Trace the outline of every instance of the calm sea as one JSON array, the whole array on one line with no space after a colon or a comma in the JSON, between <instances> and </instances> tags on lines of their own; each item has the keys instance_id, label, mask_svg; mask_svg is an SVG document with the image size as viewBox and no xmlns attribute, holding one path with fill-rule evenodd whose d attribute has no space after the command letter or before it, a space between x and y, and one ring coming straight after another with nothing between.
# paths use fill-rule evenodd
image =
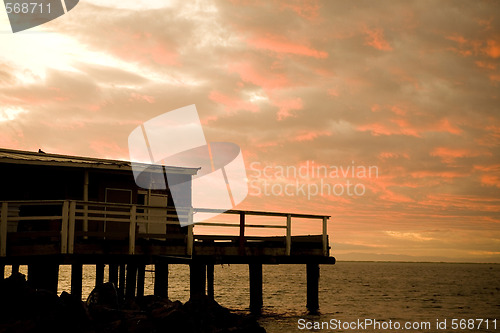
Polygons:
<instances>
[{"instance_id":1,"label":"calm sea","mask_svg":"<svg viewBox=\"0 0 500 333\"><path fill-rule=\"evenodd\" d=\"M306 286L305 265L272 265L263 267L264 291L264 303L263 314L259 321L269 333L292 332L394 332L398 322L403 332L404 324L419 328L407 330L414 332L500 332L500 265L496 264L348 262L339 262L333 266L321 266L320 291L320 315L313 316L306 313ZM215 267L215 297L220 304L237 311L246 312L249 302L248 267L244 265L225 265ZM169 277L169 298L186 302L189 297L189 268L184 265L171 265ZM92 266L84 266L84 296L91 292L95 271ZM70 267L61 266L59 290L70 290ZM146 272L146 294L153 292L153 272ZM351 328L343 329L341 325L351 324ZM314 325L322 325L323 329L314 329ZM312 330L304 329L306 325L313 326Z\"/></svg>"}]
</instances>

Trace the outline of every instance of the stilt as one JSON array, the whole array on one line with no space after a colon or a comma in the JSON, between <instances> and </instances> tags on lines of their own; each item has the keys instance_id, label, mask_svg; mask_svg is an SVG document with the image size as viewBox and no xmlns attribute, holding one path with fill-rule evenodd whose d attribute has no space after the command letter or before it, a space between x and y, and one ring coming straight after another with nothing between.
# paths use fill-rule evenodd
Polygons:
<instances>
[{"instance_id":1,"label":"stilt","mask_svg":"<svg viewBox=\"0 0 500 333\"><path fill-rule=\"evenodd\" d=\"M104 273L105 265L103 264L96 264L96 269L95 282L95 286L101 286L104 282Z\"/></svg>"},{"instance_id":2,"label":"stilt","mask_svg":"<svg viewBox=\"0 0 500 333\"><path fill-rule=\"evenodd\" d=\"M71 265L71 294L81 299L82 295L82 277L83 265L78 263L75 263Z\"/></svg>"},{"instance_id":3,"label":"stilt","mask_svg":"<svg viewBox=\"0 0 500 333\"><path fill-rule=\"evenodd\" d=\"M39 262L37 263L33 263L28 265L28 284L36 289L43 289L57 294L58 284L59 264L52 262Z\"/></svg>"},{"instance_id":4,"label":"stilt","mask_svg":"<svg viewBox=\"0 0 500 333\"><path fill-rule=\"evenodd\" d=\"M205 287L206 265L199 263L190 263L190 299L192 300L201 297L205 295Z\"/></svg>"},{"instance_id":5,"label":"stilt","mask_svg":"<svg viewBox=\"0 0 500 333\"><path fill-rule=\"evenodd\" d=\"M211 299L213 300L214 298L214 265L212 264L208 264L206 265L207 273L207 296Z\"/></svg>"},{"instance_id":6,"label":"stilt","mask_svg":"<svg viewBox=\"0 0 500 333\"><path fill-rule=\"evenodd\" d=\"M5 266L4 264L0 264L0 275L3 280L5 277Z\"/></svg>"},{"instance_id":7,"label":"stilt","mask_svg":"<svg viewBox=\"0 0 500 333\"><path fill-rule=\"evenodd\" d=\"M118 265L116 264L109 264L108 281L114 285L116 289L118 286Z\"/></svg>"},{"instance_id":8,"label":"stilt","mask_svg":"<svg viewBox=\"0 0 500 333\"><path fill-rule=\"evenodd\" d=\"M127 266L126 282L125 291L125 298L127 299L131 299L135 297L136 287L137 268L137 264L133 263L128 263Z\"/></svg>"},{"instance_id":9,"label":"stilt","mask_svg":"<svg viewBox=\"0 0 500 333\"><path fill-rule=\"evenodd\" d=\"M120 264L119 267L119 278L118 291L118 295L120 299L123 299L125 294L125 281L126 269L126 265L124 264Z\"/></svg>"},{"instance_id":10,"label":"stilt","mask_svg":"<svg viewBox=\"0 0 500 333\"><path fill-rule=\"evenodd\" d=\"M262 308L263 302L262 289L263 291L262 264L260 263L256 263L252 264L249 264L249 271L250 293L250 308L251 312L256 313L260 313Z\"/></svg>"},{"instance_id":11,"label":"stilt","mask_svg":"<svg viewBox=\"0 0 500 333\"><path fill-rule=\"evenodd\" d=\"M19 266L21 265L17 264L13 264L12 266L11 275L15 273L19 273Z\"/></svg>"},{"instance_id":12,"label":"stilt","mask_svg":"<svg viewBox=\"0 0 500 333\"><path fill-rule=\"evenodd\" d=\"M164 263L156 263L155 266L154 290L154 295L157 296L161 297L168 298L168 264Z\"/></svg>"},{"instance_id":13,"label":"stilt","mask_svg":"<svg viewBox=\"0 0 500 333\"><path fill-rule=\"evenodd\" d=\"M307 308L310 313L317 313L319 309L319 273L320 275L319 268L319 264L315 263L311 263L306 265L307 275Z\"/></svg>"},{"instance_id":14,"label":"stilt","mask_svg":"<svg viewBox=\"0 0 500 333\"><path fill-rule=\"evenodd\" d=\"M137 272L137 297L141 297L144 296L145 273L145 264L142 263L138 265Z\"/></svg>"}]
</instances>

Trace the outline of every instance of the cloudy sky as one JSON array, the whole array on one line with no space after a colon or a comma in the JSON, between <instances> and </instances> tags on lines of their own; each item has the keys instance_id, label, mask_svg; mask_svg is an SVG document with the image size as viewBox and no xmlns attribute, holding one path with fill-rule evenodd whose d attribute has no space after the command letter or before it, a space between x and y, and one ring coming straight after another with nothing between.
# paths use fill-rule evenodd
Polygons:
<instances>
[{"instance_id":1,"label":"cloudy sky","mask_svg":"<svg viewBox=\"0 0 500 333\"><path fill-rule=\"evenodd\" d=\"M86 0L62 17L36 28L13 34L5 11L0 11L0 147L26 150L121 159L128 159L127 137L133 129L145 121L170 110L195 103L208 141L231 141L241 146L251 186L250 195L238 208L332 215L329 226L334 255L340 260L457 260L500 262L500 116L499 109L500 63L500 2L490 1L407 1L403 2L291 1L119 1L119 7L108 1ZM297 223L294 232L303 234L320 232L318 222ZM377 174L334 174L333 170L358 170L375 165ZM348 184L357 185L358 195L347 194ZM319 167L330 172L319 175L311 173ZM315 186L325 192L314 194ZM294 176L292 170L304 171Z\"/></svg>"}]
</instances>

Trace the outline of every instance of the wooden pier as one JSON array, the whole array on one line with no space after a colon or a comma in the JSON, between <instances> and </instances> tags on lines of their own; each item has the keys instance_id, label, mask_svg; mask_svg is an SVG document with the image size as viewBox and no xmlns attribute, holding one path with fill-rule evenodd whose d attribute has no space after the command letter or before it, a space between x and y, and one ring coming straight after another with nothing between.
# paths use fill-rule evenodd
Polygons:
<instances>
[{"instance_id":1,"label":"wooden pier","mask_svg":"<svg viewBox=\"0 0 500 333\"><path fill-rule=\"evenodd\" d=\"M14 272L19 265L28 265L28 282L34 287L57 291L59 265L71 265L71 293L82 296L82 265L96 265L95 285L101 284L106 280L114 283L123 299L144 295L145 266L153 263L155 272L154 295L168 297L168 280L169 264L187 264L190 270L190 297L195 298L204 295L214 298L214 264L245 264L249 266L250 300L250 309L258 313L263 305L262 264L303 264L307 272L306 308L315 313L319 308L318 296L319 264L335 264L335 258L329 256L327 225L330 216L269 212L233 210L226 211L131 204L124 204L71 200L30 200L26 201L2 201L0 215L0 269L3 274L5 265L11 265ZM318 235L293 236L293 222L303 220L321 227L322 233ZM184 227L179 227L179 220L184 219L192 223L198 212L221 213L219 221L197 223ZM282 236L247 236L249 229L272 230L271 235L282 234ZM209 234L224 228L239 230L235 236ZM104 266L109 265L109 277L104 276ZM208 231L204 234L197 229ZM273 222L265 223L265 218Z\"/></svg>"}]
</instances>

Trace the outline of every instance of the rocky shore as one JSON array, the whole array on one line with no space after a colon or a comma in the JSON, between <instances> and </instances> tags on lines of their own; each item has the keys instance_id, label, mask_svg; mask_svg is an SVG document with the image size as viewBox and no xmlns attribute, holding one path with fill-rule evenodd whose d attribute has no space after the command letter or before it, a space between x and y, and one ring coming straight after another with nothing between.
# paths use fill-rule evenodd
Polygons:
<instances>
[{"instance_id":1,"label":"rocky shore","mask_svg":"<svg viewBox=\"0 0 500 333\"><path fill-rule=\"evenodd\" d=\"M115 288L112 284L107 283L93 290L86 303L71 294L64 292L59 296L44 290L35 290L27 284L25 275L18 273L0 281L0 333L20 332L73 332L92 333L145 332L220 333L228 332L241 333L266 333L252 316L232 313L228 309L221 306L215 301L205 297L183 303L154 296L145 296L122 302L120 301Z\"/></svg>"}]
</instances>

